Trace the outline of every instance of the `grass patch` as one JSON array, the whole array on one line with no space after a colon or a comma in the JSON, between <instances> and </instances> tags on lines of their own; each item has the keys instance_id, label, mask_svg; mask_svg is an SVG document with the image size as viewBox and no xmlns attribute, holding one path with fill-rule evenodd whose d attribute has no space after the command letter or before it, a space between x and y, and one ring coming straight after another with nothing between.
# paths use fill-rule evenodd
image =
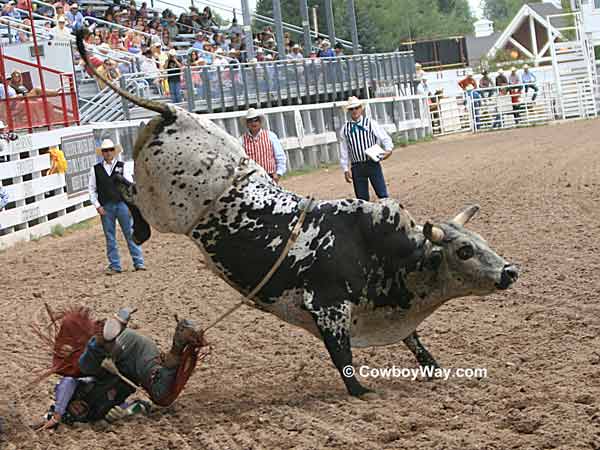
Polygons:
<instances>
[{"instance_id":1,"label":"grass patch","mask_svg":"<svg viewBox=\"0 0 600 450\"><path fill-rule=\"evenodd\" d=\"M68 232L74 232L91 228L92 227L96 224L97 220L97 218L92 218L81 222L77 223L70 226L67 229Z\"/></svg>"},{"instance_id":2,"label":"grass patch","mask_svg":"<svg viewBox=\"0 0 600 450\"><path fill-rule=\"evenodd\" d=\"M307 167L290 171L286 173L283 177L283 179L286 179L311 173L319 170L328 169L339 166L339 163L321 163L315 167Z\"/></svg>"},{"instance_id":3,"label":"grass patch","mask_svg":"<svg viewBox=\"0 0 600 450\"><path fill-rule=\"evenodd\" d=\"M411 139L407 138L401 133L394 133L391 135L392 141L395 147L405 147L419 143L424 142L428 142L433 140L433 135L426 135L425 137L418 139Z\"/></svg>"},{"instance_id":4,"label":"grass patch","mask_svg":"<svg viewBox=\"0 0 600 450\"><path fill-rule=\"evenodd\" d=\"M55 225L51 228L51 235L55 237L63 237L65 233L66 230L65 227L59 224Z\"/></svg>"}]
</instances>

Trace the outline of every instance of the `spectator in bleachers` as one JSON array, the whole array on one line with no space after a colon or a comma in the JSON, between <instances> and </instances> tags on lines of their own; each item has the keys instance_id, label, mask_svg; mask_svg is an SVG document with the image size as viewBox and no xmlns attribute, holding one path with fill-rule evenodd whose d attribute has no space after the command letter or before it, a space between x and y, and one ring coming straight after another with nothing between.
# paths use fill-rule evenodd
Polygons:
<instances>
[{"instance_id":1,"label":"spectator in bleachers","mask_svg":"<svg viewBox=\"0 0 600 450\"><path fill-rule=\"evenodd\" d=\"M138 18L140 18L145 21L146 20L148 19L148 11L147 4L146 2L142 2L141 6L138 12Z\"/></svg>"},{"instance_id":2,"label":"spectator in bleachers","mask_svg":"<svg viewBox=\"0 0 600 450\"><path fill-rule=\"evenodd\" d=\"M288 59L293 60L301 60L304 58L301 49L300 45L296 44L295 43L292 47L291 52L287 57Z\"/></svg>"},{"instance_id":3,"label":"spectator in bleachers","mask_svg":"<svg viewBox=\"0 0 600 450\"><path fill-rule=\"evenodd\" d=\"M536 78L534 74L529 71L529 67L526 63L523 67L522 81L524 85L525 89L525 95L530 90L535 91L532 97L532 101L535 101L538 93L538 88L535 83L536 83Z\"/></svg>"},{"instance_id":4,"label":"spectator in bleachers","mask_svg":"<svg viewBox=\"0 0 600 450\"><path fill-rule=\"evenodd\" d=\"M508 80L510 86L518 86L519 84L519 88L520 90L521 80L517 72L517 68L513 66L512 68L511 66L511 73Z\"/></svg>"},{"instance_id":5,"label":"spectator in bleachers","mask_svg":"<svg viewBox=\"0 0 600 450\"><path fill-rule=\"evenodd\" d=\"M2 10L2 16L5 16L10 17L14 19L19 20L21 19L21 14L16 10L15 5L15 1L11 0L5 4Z\"/></svg>"},{"instance_id":6,"label":"spectator in bleachers","mask_svg":"<svg viewBox=\"0 0 600 450\"><path fill-rule=\"evenodd\" d=\"M169 40L172 41L176 40L177 36L179 33L179 28L177 25L175 16L171 16L168 20L167 25L163 28L167 31L169 36Z\"/></svg>"},{"instance_id":7,"label":"spectator in bleachers","mask_svg":"<svg viewBox=\"0 0 600 450\"><path fill-rule=\"evenodd\" d=\"M228 65L227 59L224 56L224 52L222 48L217 48L214 52L213 65L218 66Z\"/></svg>"},{"instance_id":8,"label":"spectator in bleachers","mask_svg":"<svg viewBox=\"0 0 600 450\"><path fill-rule=\"evenodd\" d=\"M83 14L84 18L89 17L95 18L96 16L96 14L93 9L92 5L87 5L89 6L86 6L83 12Z\"/></svg>"},{"instance_id":9,"label":"spectator in bleachers","mask_svg":"<svg viewBox=\"0 0 600 450\"><path fill-rule=\"evenodd\" d=\"M144 56L140 64L140 71L146 75L146 81L151 85L155 87L159 93L161 92L160 87L161 84L160 73L157 63L153 57L152 50L148 49L144 52Z\"/></svg>"},{"instance_id":10,"label":"spectator in bleachers","mask_svg":"<svg viewBox=\"0 0 600 450\"><path fill-rule=\"evenodd\" d=\"M112 49L117 49L117 50L122 48L122 43L119 31L116 27L111 30L111 34L108 38L108 43Z\"/></svg>"},{"instance_id":11,"label":"spectator in bleachers","mask_svg":"<svg viewBox=\"0 0 600 450\"><path fill-rule=\"evenodd\" d=\"M493 88L494 86L493 82L490 78L487 70L482 70L482 77L479 82L479 86L480 92L483 98L490 97L494 94Z\"/></svg>"},{"instance_id":12,"label":"spectator in bleachers","mask_svg":"<svg viewBox=\"0 0 600 450\"><path fill-rule=\"evenodd\" d=\"M116 62L110 58L106 58L103 62L101 66L97 68L98 72L105 76L109 81L113 82L119 79L121 75ZM98 85L100 90L104 89L105 83L98 79Z\"/></svg>"},{"instance_id":13,"label":"spectator in bleachers","mask_svg":"<svg viewBox=\"0 0 600 450\"><path fill-rule=\"evenodd\" d=\"M341 43L336 43L335 47L334 48L335 55L336 57L340 57L344 56L344 49Z\"/></svg>"},{"instance_id":14,"label":"spectator in bleachers","mask_svg":"<svg viewBox=\"0 0 600 450\"><path fill-rule=\"evenodd\" d=\"M213 17L210 7L206 6L203 11L202 15L200 17L200 27L206 30L214 28L218 28L219 26Z\"/></svg>"},{"instance_id":15,"label":"spectator in bleachers","mask_svg":"<svg viewBox=\"0 0 600 450\"><path fill-rule=\"evenodd\" d=\"M243 32L242 28L238 24L237 19L234 14L234 16L231 22L231 26L227 29L227 33L230 35L241 35ZM235 15L235 10L234 13Z\"/></svg>"},{"instance_id":16,"label":"spectator in bleachers","mask_svg":"<svg viewBox=\"0 0 600 450\"><path fill-rule=\"evenodd\" d=\"M202 32L198 32L195 37L195 39L191 47L199 50L202 50L204 46L205 38L204 40L204 35Z\"/></svg>"},{"instance_id":17,"label":"spectator in bleachers","mask_svg":"<svg viewBox=\"0 0 600 450\"><path fill-rule=\"evenodd\" d=\"M178 59L176 50L172 49L168 51L168 59L165 68L167 71L167 79L172 103L179 103L183 101L183 98L181 88L181 71L183 68L183 64Z\"/></svg>"},{"instance_id":18,"label":"spectator in bleachers","mask_svg":"<svg viewBox=\"0 0 600 450\"><path fill-rule=\"evenodd\" d=\"M0 99L2 99L2 100L6 98L6 93L4 84L1 79L0 82ZM17 92L9 84L7 88L9 98L15 97L17 96Z\"/></svg>"},{"instance_id":19,"label":"spectator in bleachers","mask_svg":"<svg viewBox=\"0 0 600 450\"><path fill-rule=\"evenodd\" d=\"M160 69L164 69L168 58L168 54L161 49L162 46L160 42L153 42L151 49L152 53L152 57L155 61Z\"/></svg>"},{"instance_id":20,"label":"spectator in bleachers","mask_svg":"<svg viewBox=\"0 0 600 450\"><path fill-rule=\"evenodd\" d=\"M335 57L335 54L331 47L329 40L325 39L321 42L319 53L316 55L320 58L324 58Z\"/></svg>"},{"instance_id":21,"label":"spectator in bleachers","mask_svg":"<svg viewBox=\"0 0 600 450\"><path fill-rule=\"evenodd\" d=\"M217 48L221 48L226 53L229 49L229 45L225 40L224 35L221 33L216 33L213 38L214 42L214 44Z\"/></svg>"},{"instance_id":22,"label":"spectator in bleachers","mask_svg":"<svg viewBox=\"0 0 600 450\"><path fill-rule=\"evenodd\" d=\"M60 41L70 41L72 38L71 30L66 26L66 20L64 16L62 16L57 19L57 26L52 29L52 34L55 40Z\"/></svg>"},{"instance_id":23,"label":"spectator in bleachers","mask_svg":"<svg viewBox=\"0 0 600 450\"><path fill-rule=\"evenodd\" d=\"M78 3L73 3L70 7L69 11L65 15L68 25L72 30L76 31L84 27L84 18L82 14L78 9Z\"/></svg>"}]
</instances>

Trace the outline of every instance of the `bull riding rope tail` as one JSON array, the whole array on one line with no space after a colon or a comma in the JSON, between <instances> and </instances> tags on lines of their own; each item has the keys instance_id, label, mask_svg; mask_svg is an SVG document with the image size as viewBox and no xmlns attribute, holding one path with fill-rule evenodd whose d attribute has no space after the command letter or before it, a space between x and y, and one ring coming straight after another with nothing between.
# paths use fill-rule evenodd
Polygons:
<instances>
[{"instance_id":1,"label":"bull riding rope tail","mask_svg":"<svg viewBox=\"0 0 600 450\"><path fill-rule=\"evenodd\" d=\"M300 235L301 229L307 214L315 201L314 196L309 196L303 208L302 208L300 216L291 233L283 250L276 261L271 268L255 288L239 302L220 316L203 330L204 333L218 324L244 304L246 300L252 301L253 299L273 276L283 262L292 247ZM193 229L191 229L189 235Z\"/></svg>"}]
</instances>

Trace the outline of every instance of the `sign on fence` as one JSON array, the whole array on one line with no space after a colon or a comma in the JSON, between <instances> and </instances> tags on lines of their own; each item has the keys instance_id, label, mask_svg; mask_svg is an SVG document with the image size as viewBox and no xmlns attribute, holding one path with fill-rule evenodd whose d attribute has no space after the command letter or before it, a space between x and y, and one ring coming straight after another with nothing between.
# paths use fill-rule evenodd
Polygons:
<instances>
[{"instance_id":1,"label":"sign on fence","mask_svg":"<svg viewBox=\"0 0 600 450\"><path fill-rule=\"evenodd\" d=\"M68 168L65 177L67 188L67 193L72 194L81 192L87 189L90 170L97 161L94 133L88 133L64 137L61 140L61 148L64 154L68 164Z\"/></svg>"}]
</instances>

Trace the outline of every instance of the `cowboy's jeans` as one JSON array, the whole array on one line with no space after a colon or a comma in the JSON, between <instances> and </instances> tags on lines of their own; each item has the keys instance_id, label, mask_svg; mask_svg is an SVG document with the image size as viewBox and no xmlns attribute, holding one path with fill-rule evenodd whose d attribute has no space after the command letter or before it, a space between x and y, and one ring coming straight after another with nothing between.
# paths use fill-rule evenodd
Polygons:
<instances>
[{"instance_id":1,"label":"cowboy's jeans","mask_svg":"<svg viewBox=\"0 0 600 450\"><path fill-rule=\"evenodd\" d=\"M351 169L354 190L357 198L364 200L369 201L369 189L368 185L370 180L378 198L388 198L388 193L383 174L382 168L380 163L372 161L368 161L366 162L358 162L352 164Z\"/></svg>"},{"instance_id":2,"label":"cowboy's jeans","mask_svg":"<svg viewBox=\"0 0 600 450\"><path fill-rule=\"evenodd\" d=\"M132 220L127 205L122 202L113 202L102 205L105 211L105 215L101 216L101 220L104 233L106 240L106 246L107 256L110 267L117 271L122 270L118 248L116 238L116 221L118 221L126 241L133 261L134 267L144 267L144 260L141 247L135 244L132 238L133 229L132 224Z\"/></svg>"}]
</instances>

